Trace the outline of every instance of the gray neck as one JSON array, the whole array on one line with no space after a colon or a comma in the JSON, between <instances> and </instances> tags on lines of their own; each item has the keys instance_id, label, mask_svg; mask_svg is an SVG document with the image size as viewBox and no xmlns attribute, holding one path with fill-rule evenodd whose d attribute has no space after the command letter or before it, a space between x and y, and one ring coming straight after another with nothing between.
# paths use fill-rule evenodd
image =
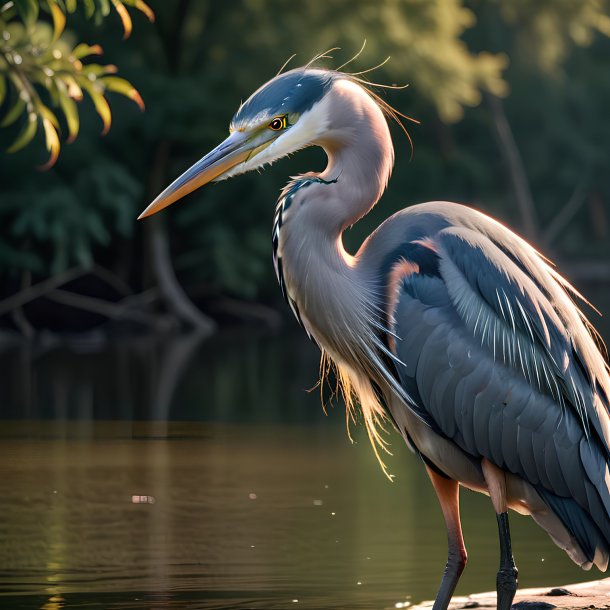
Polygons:
<instances>
[{"instance_id":1,"label":"gray neck","mask_svg":"<svg viewBox=\"0 0 610 610\"><path fill-rule=\"evenodd\" d=\"M393 149L387 123L377 104L358 86L346 80L335 85L332 93L335 97L329 105L333 113L329 118L330 129L315 143L324 148L328 157L328 166L318 177L327 182L315 181L298 190L284 210L278 248L286 291L297 307L305 325L321 345L337 359L347 361L359 337L365 336L371 320L371 305L374 301L374 294L367 294L367 282L352 258L344 250L341 239L343 231L362 217L375 205L386 187L393 162ZM348 336L354 332L353 342Z\"/></svg>"},{"instance_id":2,"label":"gray neck","mask_svg":"<svg viewBox=\"0 0 610 610\"><path fill-rule=\"evenodd\" d=\"M369 212L379 199L387 186L394 160L394 151L386 119L375 101L357 85L345 80L335 84L332 91L333 100L328 121L332 128L315 142L324 149L328 158L327 168L318 176L325 180L337 180L329 187L331 192L319 191L319 197L306 198L308 211L329 230L339 235Z\"/></svg>"},{"instance_id":3,"label":"gray neck","mask_svg":"<svg viewBox=\"0 0 610 610\"><path fill-rule=\"evenodd\" d=\"M373 207L386 187L393 161L393 150L387 124L380 109L370 97L354 83L339 80L328 95L334 95L326 106L328 122L321 137L314 143L323 147L328 157L328 165L320 175L306 182L288 188L278 205L274 235L279 276L289 303L297 317L337 368L337 377L349 411L353 409L353 397L357 396L368 432L378 457L377 447L384 445L375 426L385 417L376 389L387 391L390 387L399 397L405 394L387 367L386 360L390 355L379 335L385 321L384 308L385 295L379 293L377 274L369 257L345 253L341 239L343 231L362 217Z\"/></svg>"}]
</instances>

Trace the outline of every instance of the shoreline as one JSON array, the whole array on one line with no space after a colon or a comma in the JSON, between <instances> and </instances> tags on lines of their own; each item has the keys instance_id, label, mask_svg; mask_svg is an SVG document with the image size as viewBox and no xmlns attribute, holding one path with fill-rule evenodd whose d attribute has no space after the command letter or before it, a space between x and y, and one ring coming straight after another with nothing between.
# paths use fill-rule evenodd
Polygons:
<instances>
[{"instance_id":1,"label":"shoreline","mask_svg":"<svg viewBox=\"0 0 610 610\"><path fill-rule=\"evenodd\" d=\"M551 610L555 608L565 610L610 609L610 578L593 581L567 585L541 587L517 590L512 609L517 610ZM483 610L496 608L496 591L477 593L466 596L457 596L453 598L449 606L449 610L458 610L470 608L477 608ZM426 601L410 607L410 610L426 610L431 609L434 601Z\"/></svg>"}]
</instances>

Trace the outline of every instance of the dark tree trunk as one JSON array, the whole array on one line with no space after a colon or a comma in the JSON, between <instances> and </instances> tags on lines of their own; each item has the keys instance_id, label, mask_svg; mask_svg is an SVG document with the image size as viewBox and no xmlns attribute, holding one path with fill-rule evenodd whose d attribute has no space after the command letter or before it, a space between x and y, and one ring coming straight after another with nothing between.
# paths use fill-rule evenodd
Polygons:
<instances>
[{"instance_id":1,"label":"dark tree trunk","mask_svg":"<svg viewBox=\"0 0 610 610\"><path fill-rule=\"evenodd\" d=\"M145 248L150 251L153 275L163 302L171 313L181 322L197 329L202 334L212 334L217 326L214 321L199 310L190 299L178 281L172 264L169 238L165 218L161 216L154 216L146 221ZM179 70L182 31L189 9L190 0L181 0L177 6L175 23L166 40L166 52L169 70L175 71ZM157 144L154 154L148 192L151 199L161 191L166 180L171 144L165 140Z\"/></svg>"},{"instance_id":2,"label":"dark tree trunk","mask_svg":"<svg viewBox=\"0 0 610 610\"><path fill-rule=\"evenodd\" d=\"M523 232L528 239L536 240L539 233L536 212L525 168L511 128L505 113L502 100L490 93L485 93L485 98L491 113L495 129L498 146L506 167L509 180L519 212Z\"/></svg>"}]
</instances>

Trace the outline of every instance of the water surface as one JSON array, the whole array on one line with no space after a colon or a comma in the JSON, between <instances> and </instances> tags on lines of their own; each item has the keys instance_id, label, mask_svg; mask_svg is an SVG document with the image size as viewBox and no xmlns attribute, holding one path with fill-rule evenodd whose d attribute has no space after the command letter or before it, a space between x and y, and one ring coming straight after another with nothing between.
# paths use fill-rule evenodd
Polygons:
<instances>
[{"instance_id":1,"label":"water surface","mask_svg":"<svg viewBox=\"0 0 610 610\"><path fill-rule=\"evenodd\" d=\"M111 344L7 348L0 356L4 382L0 433L0 607L14 609L100 608L250 609L382 609L433 597L445 562L446 544L442 515L423 468L396 435L390 435L392 455L386 458L394 483L383 477L361 428L353 430L355 443L349 443L340 404L323 414L318 390L307 392L317 379L317 350L301 337L254 336L247 339L235 334L200 343L191 337L168 339L143 338ZM559 584L598 577L579 570L530 519L513 514L511 524L521 586ZM465 491L462 495L463 524L470 561L457 592L493 589L498 558L495 518L488 498Z\"/></svg>"}]
</instances>

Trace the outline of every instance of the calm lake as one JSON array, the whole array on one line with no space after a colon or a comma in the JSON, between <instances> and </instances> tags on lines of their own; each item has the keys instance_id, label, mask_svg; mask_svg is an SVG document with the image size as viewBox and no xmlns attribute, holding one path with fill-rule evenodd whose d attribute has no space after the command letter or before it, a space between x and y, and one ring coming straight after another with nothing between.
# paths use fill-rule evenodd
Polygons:
<instances>
[{"instance_id":1,"label":"calm lake","mask_svg":"<svg viewBox=\"0 0 610 610\"><path fill-rule=\"evenodd\" d=\"M144 337L110 343L3 347L0 356L3 396L0 419L0 607L13 610L102 609L384 609L433 598L447 555L442 515L424 469L395 433L390 433L392 455L386 461L396 481L384 478L361 427L352 429L353 445L346 434L344 411L339 403L322 412L317 382L318 350L299 334L244 336L240 331L201 342L192 336L169 338ZM579 570L530 519L512 514L513 544L522 586L561 584L599 577ZM495 515L487 497L462 491L462 517L470 561L457 592L462 593L494 589L498 557ZM610 313L607 294L592 300ZM608 322L595 323L608 338Z\"/></svg>"}]
</instances>

